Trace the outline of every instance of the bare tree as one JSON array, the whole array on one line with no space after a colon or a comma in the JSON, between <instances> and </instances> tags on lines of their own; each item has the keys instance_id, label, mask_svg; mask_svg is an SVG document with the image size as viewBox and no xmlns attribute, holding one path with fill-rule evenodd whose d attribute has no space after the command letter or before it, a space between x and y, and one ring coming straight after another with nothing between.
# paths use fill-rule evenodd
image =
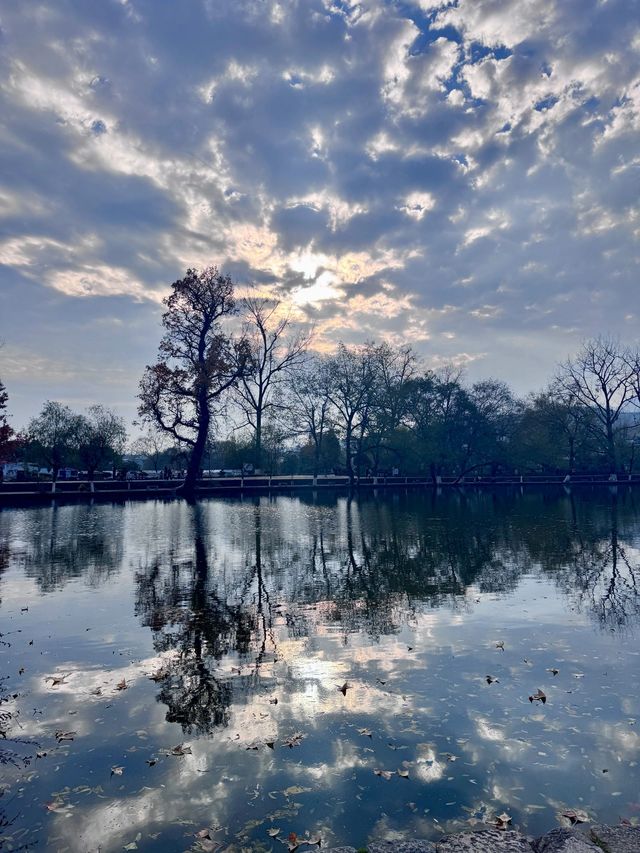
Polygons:
<instances>
[{"instance_id":1,"label":"bare tree","mask_svg":"<svg viewBox=\"0 0 640 853\"><path fill-rule=\"evenodd\" d=\"M617 471L616 430L620 417L634 396L633 371L628 354L621 346L618 341L607 337L597 337L584 343L576 356L567 360L561 367L556 380L558 385L581 404L588 407L593 411L604 439L609 470L613 474Z\"/></svg>"},{"instance_id":2,"label":"bare tree","mask_svg":"<svg viewBox=\"0 0 640 853\"><path fill-rule=\"evenodd\" d=\"M222 321L237 311L230 277L219 272L216 266L199 271L189 268L184 278L172 283L172 293L163 301L167 309L161 321L165 331L160 344L157 364L147 366L140 384L139 413L143 421L153 425L190 449L186 475L182 488L183 493L193 494L215 407L226 391L236 385L246 369L249 355L246 340L235 339L223 330Z\"/></svg>"},{"instance_id":3,"label":"bare tree","mask_svg":"<svg viewBox=\"0 0 640 853\"><path fill-rule=\"evenodd\" d=\"M63 467L76 453L81 425L81 418L67 406L58 402L48 401L44 406L40 414L31 420L27 429L28 437L40 459L45 462L52 471L52 489L54 492L59 469Z\"/></svg>"},{"instance_id":4,"label":"bare tree","mask_svg":"<svg viewBox=\"0 0 640 853\"><path fill-rule=\"evenodd\" d=\"M249 368L243 371L236 389L236 399L253 434L255 455L253 460L257 469L261 464L264 422L267 414L279 406L278 393L291 372L302 363L311 335L303 332L292 333L290 315L282 312L280 301L256 297L250 297L244 300L245 316L243 332L250 351Z\"/></svg>"},{"instance_id":5,"label":"bare tree","mask_svg":"<svg viewBox=\"0 0 640 853\"><path fill-rule=\"evenodd\" d=\"M7 406L9 397L6 388L0 378L0 455L1 457L9 444L13 431L8 421L7 410ZM0 349L4 347L4 342L0 341Z\"/></svg>"},{"instance_id":6,"label":"bare tree","mask_svg":"<svg viewBox=\"0 0 640 853\"><path fill-rule=\"evenodd\" d=\"M158 472L159 461L161 456L166 452L168 448L164 433L158 432L158 430L151 428L132 442L130 449L134 454L144 456L147 460L151 460L155 473Z\"/></svg>"},{"instance_id":7,"label":"bare tree","mask_svg":"<svg viewBox=\"0 0 640 853\"><path fill-rule=\"evenodd\" d=\"M331 428L332 420L331 416L330 381L327 363L317 356L311 356L291 374L288 389L287 409L291 423L291 433L298 436L303 435L309 438L313 444L314 452L313 475L318 476L324 439L327 431Z\"/></svg>"},{"instance_id":8,"label":"bare tree","mask_svg":"<svg viewBox=\"0 0 640 853\"><path fill-rule=\"evenodd\" d=\"M87 469L88 478L92 483L96 470L107 461L112 462L115 456L120 456L124 451L126 440L126 431L123 419L115 413L102 405L92 405L87 412L87 416L80 416L78 436L78 454L81 462Z\"/></svg>"},{"instance_id":9,"label":"bare tree","mask_svg":"<svg viewBox=\"0 0 640 853\"><path fill-rule=\"evenodd\" d=\"M397 456L399 452L397 432L411 411L413 402L411 398L412 379L415 377L418 360L410 345L395 348L385 342L373 347L372 353L376 366L376 392L370 428L366 443L372 453L374 471L378 469L381 451L390 451Z\"/></svg>"},{"instance_id":10,"label":"bare tree","mask_svg":"<svg viewBox=\"0 0 640 853\"><path fill-rule=\"evenodd\" d=\"M360 347L349 347L341 342L335 355L330 358L328 367L330 379L329 398L336 410L336 424L341 430L345 445L345 463L350 480L353 484L355 474L353 465L354 449L356 454L361 447L363 437L368 426L375 394L376 378L376 362L373 346L368 344Z\"/></svg>"}]
</instances>

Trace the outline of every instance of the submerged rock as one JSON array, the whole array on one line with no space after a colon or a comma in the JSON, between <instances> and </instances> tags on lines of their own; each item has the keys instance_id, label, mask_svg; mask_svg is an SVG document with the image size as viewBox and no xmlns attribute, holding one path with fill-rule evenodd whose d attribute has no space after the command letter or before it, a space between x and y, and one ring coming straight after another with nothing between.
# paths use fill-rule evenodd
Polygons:
<instances>
[{"instance_id":1,"label":"submerged rock","mask_svg":"<svg viewBox=\"0 0 640 853\"><path fill-rule=\"evenodd\" d=\"M503 831L494 829L466 832L448 837L437 843L437 853L531 853L532 849L527 839L519 833L514 831Z\"/></svg>"},{"instance_id":2,"label":"submerged rock","mask_svg":"<svg viewBox=\"0 0 640 853\"><path fill-rule=\"evenodd\" d=\"M356 849L350 846L341 846L340 847L330 848L323 852L325 853L357 853Z\"/></svg>"},{"instance_id":3,"label":"submerged rock","mask_svg":"<svg viewBox=\"0 0 640 853\"><path fill-rule=\"evenodd\" d=\"M597 824L590 826L590 837L597 846L606 853L640 853L640 827L634 827L621 825L617 826L612 826Z\"/></svg>"},{"instance_id":4,"label":"submerged rock","mask_svg":"<svg viewBox=\"0 0 640 853\"><path fill-rule=\"evenodd\" d=\"M426 841L417 840L413 841L380 841L371 843L367 845L367 849L368 853L436 853L437 848L432 842Z\"/></svg>"},{"instance_id":5,"label":"submerged rock","mask_svg":"<svg viewBox=\"0 0 640 853\"><path fill-rule=\"evenodd\" d=\"M602 853L602 849L593 844L581 831L561 828L553 830L532 842L532 848L535 853L592 853L596 852Z\"/></svg>"}]
</instances>

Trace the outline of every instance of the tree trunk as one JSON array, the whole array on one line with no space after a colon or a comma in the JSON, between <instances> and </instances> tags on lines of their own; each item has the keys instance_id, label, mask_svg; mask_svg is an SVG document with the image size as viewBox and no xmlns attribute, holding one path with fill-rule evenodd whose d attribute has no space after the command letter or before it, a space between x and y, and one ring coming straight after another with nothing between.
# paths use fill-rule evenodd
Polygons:
<instances>
[{"instance_id":1,"label":"tree trunk","mask_svg":"<svg viewBox=\"0 0 640 853\"><path fill-rule=\"evenodd\" d=\"M612 474L616 473L617 469L617 465L615 443L615 439L613 429L613 425L609 419L606 426L607 450L609 469L609 473Z\"/></svg>"},{"instance_id":2,"label":"tree trunk","mask_svg":"<svg viewBox=\"0 0 640 853\"><path fill-rule=\"evenodd\" d=\"M260 406L256 411L255 447L255 468L256 470L261 468L262 446L262 412Z\"/></svg>"},{"instance_id":3,"label":"tree trunk","mask_svg":"<svg viewBox=\"0 0 640 853\"><path fill-rule=\"evenodd\" d=\"M210 425L210 415L207 402L202 407L198 427L198 431L196 440L192 448L184 481L179 491L186 496L191 498L195 495L196 485L203 458Z\"/></svg>"},{"instance_id":4,"label":"tree trunk","mask_svg":"<svg viewBox=\"0 0 640 853\"><path fill-rule=\"evenodd\" d=\"M570 437L569 442L569 473L572 474L574 473L575 463L575 442L573 437Z\"/></svg>"},{"instance_id":5,"label":"tree trunk","mask_svg":"<svg viewBox=\"0 0 640 853\"><path fill-rule=\"evenodd\" d=\"M347 427L345 434L345 452L346 456L345 463L351 486L353 485L354 479L354 473L352 465L351 448L351 443L352 433L351 426L350 423Z\"/></svg>"}]
</instances>

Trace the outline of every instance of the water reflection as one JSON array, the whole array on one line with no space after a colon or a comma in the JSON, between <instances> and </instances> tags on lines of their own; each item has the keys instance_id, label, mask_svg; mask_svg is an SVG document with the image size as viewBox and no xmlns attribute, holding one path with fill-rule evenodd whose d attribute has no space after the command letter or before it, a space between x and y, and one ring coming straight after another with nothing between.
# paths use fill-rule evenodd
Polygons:
<instances>
[{"instance_id":1,"label":"water reflection","mask_svg":"<svg viewBox=\"0 0 640 853\"><path fill-rule=\"evenodd\" d=\"M275 823L321 833L326 842L364 843L369 833L437 836L438 827L459 828L507 809L519 825L532 832L549 829L562 805L588 807L602 820L633 816L640 744L634 725L638 707L637 633L640 520L635 493L624 489L583 494L535 493L391 495L359 499L292 498L62 507L0 512L0 607L12 674L24 701L21 733L56 751L55 763L38 762L37 773L14 779L25 833L41 826L42 804L56 794L75 811L51 817L51 838L61 838L73 850L87 850L94 841L116 851L139 829L138 849L183 849L193 842L193 830L216 818L232 848L269 849L265 828ZM77 740L57 746L52 732L73 726ZM53 688L42 680L53 672L69 673L69 682ZM527 698L540 686L549 696L546 706L531 704ZM173 758L166 751L187 738L192 752ZM401 768L410 775L387 780L372 771ZM110 766L127 765L122 779L109 776ZM296 747L285 745L296 731L305 735ZM94 836L77 840L88 825Z\"/></svg>"}]
</instances>

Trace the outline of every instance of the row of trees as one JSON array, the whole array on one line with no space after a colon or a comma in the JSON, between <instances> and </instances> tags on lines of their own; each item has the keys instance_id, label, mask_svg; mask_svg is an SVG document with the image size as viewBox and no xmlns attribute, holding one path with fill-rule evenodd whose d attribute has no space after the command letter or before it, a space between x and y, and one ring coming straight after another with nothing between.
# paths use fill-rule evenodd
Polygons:
<instances>
[{"instance_id":1,"label":"row of trees","mask_svg":"<svg viewBox=\"0 0 640 853\"><path fill-rule=\"evenodd\" d=\"M335 353L325 358L308 353L310 337L298 332L278 301L254 298L244 301L244 321L239 332L232 332L224 322L238 312L231 280L213 267L200 272L193 270L172 285L162 322L165 330L156 364L147 367L141 383L139 415L144 422L191 449L184 490L192 490L214 423L242 415L237 427L249 429L254 465L263 465L265 431L283 446L297 439L312 457L314 474L320 469L326 444L339 440L344 468L352 479L365 469L376 472L389 466L461 477L478 470L593 468L615 472L621 464L631 471L636 444L634 406L640 406L640 354L603 337L585 344L579 354L562 365L548 389L524 401L516 399L505 383L491 379L467 385L459 369L424 370L412 348L370 343L358 347L339 343Z\"/></svg>"},{"instance_id":2,"label":"row of trees","mask_svg":"<svg viewBox=\"0 0 640 853\"><path fill-rule=\"evenodd\" d=\"M45 466L51 470L53 481L57 480L59 469L69 466L76 466L87 472L88 479L93 480L97 472L106 467L110 468L120 463L126 448L127 434L123 418L102 405L91 405L84 414L75 413L70 407L57 402L48 401L38 416L32 419L24 433L15 435L7 423L4 444L0 443L0 460L6 454L21 459L24 463Z\"/></svg>"},{"instance_id":3,"label":"row of trees","mask_svg":"<svg viewBox=\"0 0 640 853\"><path fill-rule=\"evenodd\" d=\"M333 354L324 357L310 350L311 334L299 330L280 302L256 297L236 302L232 280L213 267L199 271L191 269L171 287L162 321L164 330L156 362L146 368L140 384L139 417L147 433L130 447L155 470L173 458L186 472L183 490L192 491L200 471L206 467L240 467L244 462L273 471L320 473L341 468L351 477L398 468L406 472L463 477L475 473L567 471L632 472L639 433L635 412L640 408L640 353L603 337L585 343L579 353L561 366L545 391L518 400L506 384L493 378L468 384L460 370L450 366L439 370L425 369L411 347L371 342L358 347L339 343ZM124 453L126 436L122 419L102 406L92 406L85 415L77 415L62 404L49 402L29 426L21 444L54 471L75 461L90 475ZM11 432L4 414L7 398L0 385L0 459L10 442Z\"/></svg>"}]
</instances>

